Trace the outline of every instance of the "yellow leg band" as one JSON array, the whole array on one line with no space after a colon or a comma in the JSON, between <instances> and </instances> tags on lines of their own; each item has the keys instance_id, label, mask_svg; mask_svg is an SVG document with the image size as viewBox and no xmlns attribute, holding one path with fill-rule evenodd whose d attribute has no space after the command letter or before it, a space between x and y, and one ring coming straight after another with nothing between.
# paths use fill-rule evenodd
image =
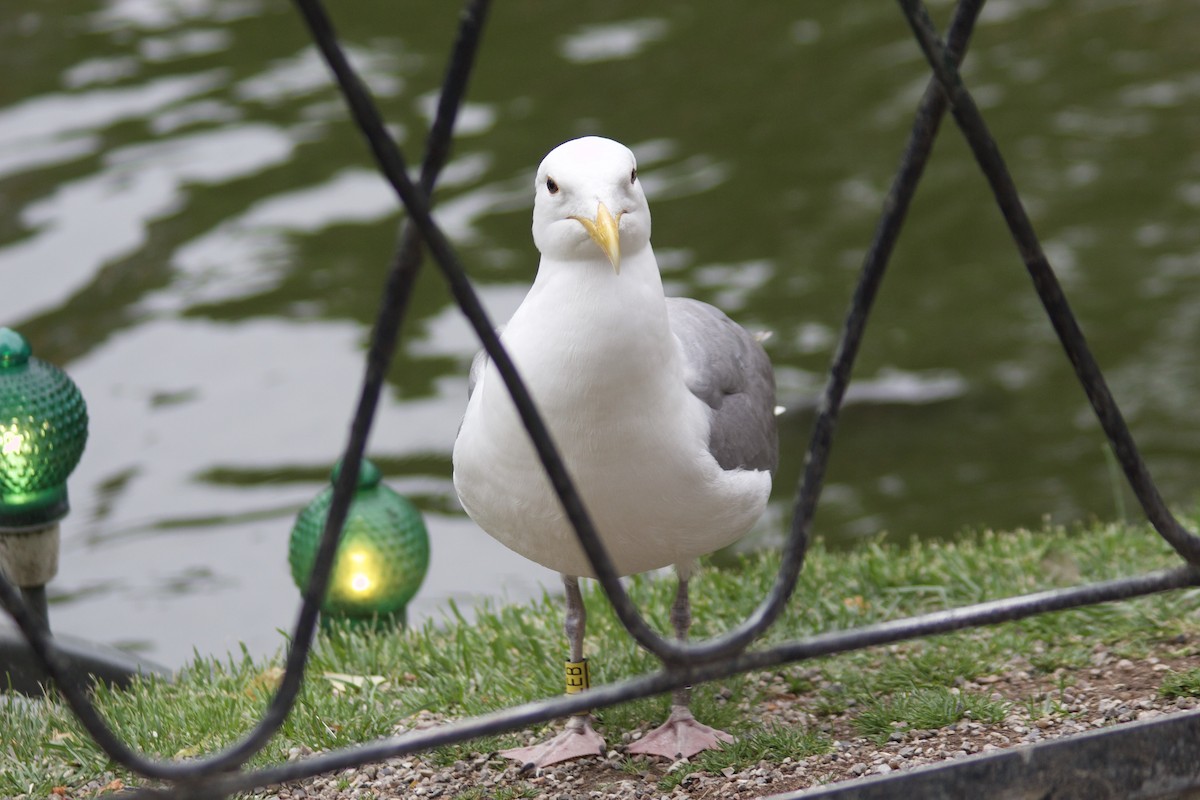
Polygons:
<instances>
[{"instance_id":1,"label":"yellow leg band","mask_svg":"<svg viewBox=\"0 0 1200 800\"><path fill-rule=\"evenodd\" d=\"M587 658L577 662L565 661L565 682L567 695L578 693L590 688L590 678Z\"/></svg>"},{"instance_id":2,"label":"yellow leg band","mask_svg":"<svg viewBox=\"0 0 1200 800\"><path fill-rule=\"evenodd\" d=\"M582 692L590 688L590 675L587 658L577 662L565 661L565 678L566 694L571 695ZM580 712L575 716L588 716L588 711Z\"/></svg>"}]
</instances>

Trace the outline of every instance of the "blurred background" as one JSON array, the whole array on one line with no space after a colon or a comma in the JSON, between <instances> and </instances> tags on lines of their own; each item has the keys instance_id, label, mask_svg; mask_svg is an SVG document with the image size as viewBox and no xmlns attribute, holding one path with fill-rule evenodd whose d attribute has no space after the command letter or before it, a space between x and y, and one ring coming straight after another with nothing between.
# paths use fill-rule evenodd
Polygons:
<instances>
[{"instance_id":1,"label":"blurred background","mask_svg":"<svg viewBox=\"0 0 1200 800\"><path fill-rule=\"evenodd\" d=\"M38 356L67 368L90 403L91 440L72 482L60 573L50 587L54 628L135 650L173 666L198 652L274 651L294 617L297 595L287 572L286 542L296 511L322 488L347 434L366 343L401 216L294 11L285 0L13 0L0 8L0 323L24 332ZM610 2L558 4L497 2L436 208L497 322L518 305L538 263L529 233L533 170L546 151L567 138L597 132L633 146L654 215L654 240L669 292L713 301L750 329L767 329L781 393L783 456L773 504L751 541L768 545L783 536L818 394L859 267L929 72L896 6L888 2L718 4ZM1200 5L1149 0L991 0L964 68L1088 338L1168 501L1191 504L1200 452L1200 54ZM1104 440L1054 336L982 179L954 126L945 124L871 320L841 425L814 532L842 548L872 537L950 537L971 528L1027 526L1140 513L1107 461ZM460 512L450 482L450 449L465 402L467 365L477 345L434 270L424 270L369 450L390 483L424 509L432 538L431 576L409 612L417 621L489 597L519 600L558 586L557 577L497 546ZM342 37L411 161L418 162L456 22L457 2L340 0L331 8ZM931 6L943 25L949 4Z\"/></svg>"}]
</instances>

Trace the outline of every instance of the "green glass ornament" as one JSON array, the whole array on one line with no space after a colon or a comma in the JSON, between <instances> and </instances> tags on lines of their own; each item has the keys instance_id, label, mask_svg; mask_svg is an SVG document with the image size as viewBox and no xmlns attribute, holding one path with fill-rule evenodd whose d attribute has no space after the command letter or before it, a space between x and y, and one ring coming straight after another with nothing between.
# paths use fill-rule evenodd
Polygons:
<instances>
[{"instance_id":1,"label":"green glass ornament","mask_svg":"<svg viewBox=\"0 0 1200 800\"><path fill-rule=\"evenodd\" d=\"M61 369L32 356L31 346L18 332L0 327L0 527L13 528L46 526L62 518L68 511L66 480L80 460L86 442L88 420L85 402L77 386Z\"/></svg>"},{"instance_id":2,"label":"green glass ornament","mask_svg":"<svg viewBox=\"0 0 1200 800\"><path fill-rule=\"evenodd\" d=\"M421 514L411 502L381 483L381 473L375 465L364 459L360 469L355 495L350 506L327 590L321 605L322 615L355 619L396 618L403 622L405 608L423 582L429 563L429 539ZM299 513L289 541L289 561L294 581L301 591L306 590L333 495L332 485L325 489ZM331 475L331 484L337 480L340 466Z\"/></svg>"}]
</instances>

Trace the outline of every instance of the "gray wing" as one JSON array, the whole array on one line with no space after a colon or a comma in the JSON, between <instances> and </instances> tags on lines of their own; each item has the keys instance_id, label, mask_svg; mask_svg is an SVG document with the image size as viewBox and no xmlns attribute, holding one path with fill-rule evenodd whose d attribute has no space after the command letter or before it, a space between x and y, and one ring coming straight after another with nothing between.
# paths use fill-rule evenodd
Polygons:
<instances>
[{"instance_id":1,"label":"gray wing","mask_svg":"<svg viewBox=\"0 0 1200 800\"><path fill-rule=\"evenodd\" d=\"M770 360L759 343L752 335L712 305L686 298L667 298L667 309L670 328L681 344L686 365L685 379L690 390L713 410L709 449L723 469L747 468L774 472L778 463L778 441L775 412L775 383Z\"/></svg>"}]
</instances>

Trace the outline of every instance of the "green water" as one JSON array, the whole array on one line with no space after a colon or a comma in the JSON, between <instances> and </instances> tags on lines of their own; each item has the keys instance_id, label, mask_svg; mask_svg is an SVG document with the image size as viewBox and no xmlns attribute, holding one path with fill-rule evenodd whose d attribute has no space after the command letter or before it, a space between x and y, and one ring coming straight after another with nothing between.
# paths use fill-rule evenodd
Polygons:
<instances>
[{"instance_id":1,"label":"green water","mask_svg":"<svg viewBox=\"0 0 1200 800\"><path fill-rule=\"evenodd\" d=\"M399 214L290 5L276 0L118 0L46 4L24 0L0 4L0 323L21 329L40 356L67 367L90 401L92 438L75 477L52 613L56 629L141 649L172 664L191 652L275 648L296 602L283 555L293 514L318 491L343 442ZM716 4L606 2L602 4L497 2L438 200L439 215L498 322L517 306L537 264L529 233L532 170L550 147L591 132L623 140L637 151L668 291L715 302L748 327L770 329L782 405L783 462L759 542L781 536L831 350L928 70L892 2ZM964 72L1011 167L1041 238L1166 498L1189 505L1200 451L1200 370L1193 357L1200 326L1200 5L1164 2L993 0L987 7ZM848 545L870 535L950 537L965 527L1005 527L1138 513L1127 491L1111 481L1101 436L967 150L951 124L944 127L868 329L815 525L817 534ZM466 397L465 370L476 345L432 269L424 273L369 451L391 482L426 510L434 546L430 578L412 610L418 618L487 596L527 597L556 578L494 544L459 513L449 479L451 446ZM379 3L345 0L333 9L344 41L412 161L417 161L458 12L451 0Z\"/></svg>"}]
</instances>

